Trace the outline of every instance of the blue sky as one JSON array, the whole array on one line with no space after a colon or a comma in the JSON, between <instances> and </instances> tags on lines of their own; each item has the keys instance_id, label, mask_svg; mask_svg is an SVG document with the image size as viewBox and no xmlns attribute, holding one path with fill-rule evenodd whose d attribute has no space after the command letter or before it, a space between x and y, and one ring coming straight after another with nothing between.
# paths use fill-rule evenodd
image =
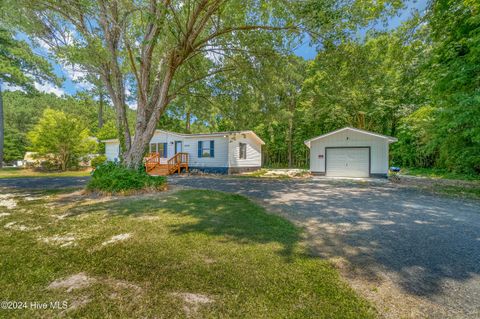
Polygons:
<instances>
[{"instance_id":1,"label":"blue sky","mask_svg":"<svg viewBox=\"0 0 480 319\"><path fill-rule=\"evenodd\" d=\"M386 28L379 25L374 28L379 30L384 29L394 29L401 25L401 23L407 20L411 15L413 10L417 10L421 12L425 10L427 6L427 0L411 0L406 2L406 8L398 13L398 15L391 17L388 21L388 25ZM316 49L310 45L308 37L306 38L301 46L298 47L295 51L296 54L308 60L314 59L316 55ZM359 32L361 33L365 33L366 29Z\"/></svg>"},{"instance_id":2,"label":"blue sky","mask_svg":"<svg viewBox=\"0 0 480 319\"><path fill-rule=\"evenodd\" d=\"M37 83L36 86L38 90L49 93L53 93L59 96L65 94L72 95L79 91L88 89L89 85L80 81L83 74L80 70L74 68L70 65L66 65L50 59L55 72L58 76L65 79L61 87L56 87L47 83L42 85ZM412 10L416 10L423 11L427 5L427 0L411 0L406 3L406 8L397 15L389 19L387 29L393 29L397 27L411 16ZM296 54L308 60L313 59L316 55L316 49L310 45L308 36L299 47L295 51ZM47 57L47 45L41 45L34 49L36 53ZM25 35L19 35L19 39L26 40ZM384 29L384 26L376 26L375 29ZM363 30L362 32L364 33L367 30ZM12 90L16 88L8 88Z\"/></svg>"}]
</instances>

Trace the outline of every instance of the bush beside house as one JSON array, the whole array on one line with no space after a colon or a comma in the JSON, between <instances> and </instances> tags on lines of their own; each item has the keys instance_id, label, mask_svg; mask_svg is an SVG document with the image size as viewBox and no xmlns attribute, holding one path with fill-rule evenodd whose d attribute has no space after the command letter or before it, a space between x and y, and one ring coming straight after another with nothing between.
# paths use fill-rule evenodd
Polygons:
<instances>
[{"instance_id":1,"label":"bush beside house","mask_svg":"<svg viewBox=\"0 0 480 319\"><path fill-rule=\"evenodd\" d=\"M92 175L92 177L87 185L87 190L94 192L113 194L123 193L124 194L132 192L165 190L167 185L165 176L151 176L147 174L143 168L136 170L129 169L117 163L111 162L106 162L96 168Z\"/></svg>"}]
</instances>

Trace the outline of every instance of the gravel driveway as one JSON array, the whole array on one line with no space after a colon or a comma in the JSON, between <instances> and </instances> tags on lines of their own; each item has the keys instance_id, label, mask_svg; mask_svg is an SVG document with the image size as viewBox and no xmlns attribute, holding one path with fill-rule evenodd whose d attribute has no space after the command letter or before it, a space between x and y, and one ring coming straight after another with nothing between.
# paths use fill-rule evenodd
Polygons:
<instances>
[{"instance_id":1,"label":"gravel driveway","mask_svg":"<svg viewBox=\"0 0 480 319\"><path fill-rule=\"evenodd\" d=\"M74 188L81 187L85 186L88 181L90 177L86 176L87 177L41 177L27 178L29 177L21 178L0 178L0 188L6 188L18 190L23 189L41 189L50 190L55 189Z\"/></svg>"},{"instance_id":2,"label":"gravel driveway","mask_svg":"<svg viewBox=\"0 0 480 319\"><path fill-rule=\"evenodd\" d=\"M308 180L269 180L230 178L191 177L172 177L169 182L174 185L239 193L246 195L260 202L306 229L306 241L314 254L332 260L352 286L360 293L373 302L384 317L474 318L480 318L480 202L443 197L420 192L414 189L400 187L383 180L365 181L343 181L320 178Z\"/></svg>"}]
</instances>

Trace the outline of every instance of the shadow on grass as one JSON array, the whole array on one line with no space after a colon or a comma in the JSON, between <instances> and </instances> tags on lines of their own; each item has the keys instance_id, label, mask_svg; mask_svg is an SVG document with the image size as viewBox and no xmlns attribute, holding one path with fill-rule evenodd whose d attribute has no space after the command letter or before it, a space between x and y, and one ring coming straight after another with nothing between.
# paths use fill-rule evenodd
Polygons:
<instances>
[{"instance_id":1,"label":"shadow on grass","mask_svg":"<svg viewBox=\"0 0 480 319\"><path fill-rule=\"evenodd\" d=\"M282 248L280 254L288 259L292 257L300 239L300 230L288 221L280 217L269 214L263 208L240 195L219 192L199 190L187 190L168 195L159 194L159 199L151 196L146 197L117 199L105 202L77 206L70 210L70 216L99 212L105 212L111 215L136 217L155 216L159 213L177 215L189 218L170 225L171 233L179 236L192 233L199 233L217 237L222 240L233 241L242 244L248 244L253 243L260 244L279 243Z\"/></svg>"},{"instance_id":2,"label":"shadow on grass","mask_svg":"<svg viewBox=\"0 0 480 319\"><path fill-rule=\"evenodd\" d=\"M427 297L454 293L445 288L445 282L456 281L460 284L477 279L480 273L480 207L478 201L461 201L420 192L413 188L403 188L382 181L360 182L317 178L306 181L273 181L246 179L225 179L177 178L170 182L183 186L233 192L266 201L274 209L285 212L289 219L305 226L307 230L309 249L317 256L325 258L343 258L356 267L354 275L365 279L371 282L380 281L385 272L392 274L392 278L407 294ZM453 304L463 297L447 299ZM473 297L478 295L478 289L471 289Z\"/></svg>"}]
</instances>

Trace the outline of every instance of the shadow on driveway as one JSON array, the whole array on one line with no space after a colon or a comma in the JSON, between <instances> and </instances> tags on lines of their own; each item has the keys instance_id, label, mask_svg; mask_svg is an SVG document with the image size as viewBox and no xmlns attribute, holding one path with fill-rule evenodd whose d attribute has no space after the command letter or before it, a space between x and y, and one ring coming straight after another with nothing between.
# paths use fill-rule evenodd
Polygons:
<instances>
[{"instance_id":1,"label":"shadow on driveway","mask_svg":"<svg viewBox=\"0 0 480 319\"><path fill-rule=\"evenodd\" d=\"M16 178L0 178L0 189L2 187L16 190L29 189L34 189L53 190L67 188L77 188L84 187L90 178L89 176L84 177L54 177Z\"/></svg>"},{"instance_id":2,"label":"shadow on driveway","mask_svg":"<svg viewBox=\"0 0 480 319\"><path fill-rule=\"evenodd\" d=\"M309 238L308 242L313 254L327 258L342 258L355 268L355 276L360 276L372 284L386 276L406 295L428 300L446 309L441 312L445 316L478 318L480 314L480 202L463 200L432 195L380 181L343 181L323 179L303 180L271 180L224 178L175 177L170 179L172 184L239 193L260 200L289 219L305 227Z\"/></svg>"}]
</instances>

